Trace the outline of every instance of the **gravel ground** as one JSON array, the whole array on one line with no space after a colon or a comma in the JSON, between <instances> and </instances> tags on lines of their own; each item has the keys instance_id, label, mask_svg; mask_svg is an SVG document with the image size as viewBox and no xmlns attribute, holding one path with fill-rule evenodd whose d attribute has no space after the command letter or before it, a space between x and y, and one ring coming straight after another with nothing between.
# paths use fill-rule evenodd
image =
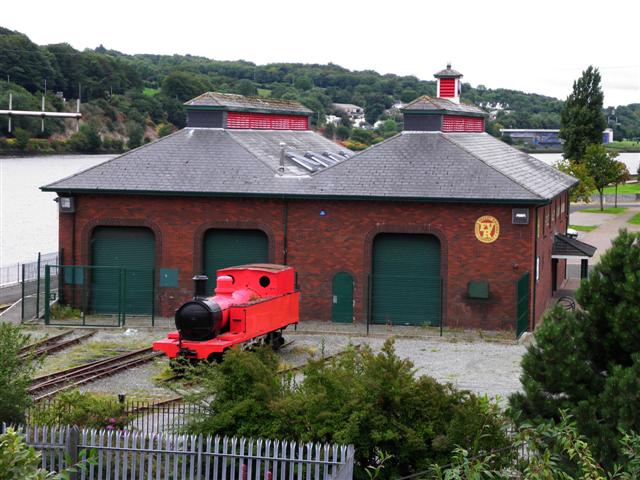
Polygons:
<instances>
[{"instance_id":1,"label":"gravel ground","mask_svg":"<svg viewBox=\"0 0 640 480\"><path fill-rule=\"evenodd\" d=\"M361 326L332 325L308 322L300 326L297 331L285 331L285 339L295 341L279 352L284 366L295 366L303 364L309 356L331 355L342 351L350 343L370 346L378 352L387 337L395 336L396 353L401 357L410 359L414 364L417 375L427 374L442 382L448 382L459 388L494 397L506 398L509 394L519 390L520 360L527 348L508 339L510 335L484 333L485 340L476 332L445 331L445 336L439 337L436 330L411 327L394 327L393 332L380 327L372 328L372 335L366 336ZM157 385L153 379L167 367L167 359L159 359L154 362L131 369L116 375L84 386L84 390L113 394L125 393L131 397L157 399L167 398L176 395L170 390ZM149 345L155 340L165 337L166 331L159 329L139 329L135 330L101 330L91 339L91 343L120 344L130 347L134 345ZM70 354L66 351L52 356L51 361L58 363ZM47 331L51 336L57 332L51 329ZM34 337L41 335L36 330Z\"/></svg>"},{"instance_id":2,"label":"gravel ground","mask_svg":"<svg viewBox=\"0 0 640 480\"><path fill-rule=\"evenodd\" d=\"M457 387L493 397L499 396L503 398L520 389L520 360L526 350L524 346L513 343L500 343L480 340L472 341L455 337L434 337L416 338L396 337L395 344L396 353L401 357L410 359L414 364L417 375L429 375L441 382L451 383ZM374 351L379 351L385 340L380 337L353 336L349 338L333 335L301 334L288 334L288 339L296 339L290 350L281 353L285 362L294 365L304 362L305 348L319 353L324 338L325 355L330 355L343 350L349 342L355 344L370 345Z\"/></svg>"}]
</instances>

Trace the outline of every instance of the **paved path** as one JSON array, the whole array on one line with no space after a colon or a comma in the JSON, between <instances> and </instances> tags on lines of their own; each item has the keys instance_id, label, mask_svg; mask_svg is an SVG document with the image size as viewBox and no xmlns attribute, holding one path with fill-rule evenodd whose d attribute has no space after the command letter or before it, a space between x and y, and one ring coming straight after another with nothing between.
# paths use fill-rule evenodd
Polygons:
<instances>
[{"instance_id":1,"label":"paved path","mask_svg":"<svg viewBox=\"0 0 640 480\"><path fill-rule=\"evenodd\" d=\"M597 264L600 257L611 245L611 241L617 236L620 229L625 228L629 231L640 232L640 225L629 224L628 220L636 214L640 212L640 205L629 207L624 214L615 215L592 213L575 212L570 214L570 224L581 225L598 225L598 228L590 232L579 232L579 240L583 241L598 248L589 264ZM570 264L580 264L580 259L567 261Z\"/></svg>"}]
</instances>

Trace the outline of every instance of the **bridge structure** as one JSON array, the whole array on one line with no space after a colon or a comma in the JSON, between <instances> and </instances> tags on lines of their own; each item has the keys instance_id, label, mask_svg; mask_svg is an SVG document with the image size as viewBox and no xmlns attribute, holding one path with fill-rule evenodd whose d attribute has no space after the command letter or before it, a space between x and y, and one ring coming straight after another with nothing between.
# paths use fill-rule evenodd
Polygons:
<instances>
[{"instance_id":1,"label":"bridge structure","mask_svg":"<svg viewBox=\"0 0 640 480\"><path fill-rule=\"evenodd\" d=\"M45 97L42 95L42 108L40 111L18 110L13 110L13 100L11 92L9 95L9 108L6 110L0 110L0 116L8 116L8 132L12 132L12 118L20 116L37 117L41 117L41 128L44 132L44 120L49 117L58 118L69 118L76 119L76 130L79 130L79 121L82 116L80 112L80 99L77 100L76 112L51 112L45 111Z\"/></svg>"}]
</instances>

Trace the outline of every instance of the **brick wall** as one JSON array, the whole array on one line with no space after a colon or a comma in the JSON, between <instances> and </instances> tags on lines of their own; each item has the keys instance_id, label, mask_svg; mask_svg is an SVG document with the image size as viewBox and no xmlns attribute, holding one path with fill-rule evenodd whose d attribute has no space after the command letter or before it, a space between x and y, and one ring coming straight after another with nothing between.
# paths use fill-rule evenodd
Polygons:
<instances>
[{"instance_id":1,"label":"brick wall","mask_svg":"<svg viewBox=\"0 0 640 480\"><path fill-rule=\"evenodd\" d=\"M285 261L285 213L287 217L287 263L297 268L302 294L302 319L331 320L331 283L334 275L342 270L351 273L355 280L355 322L366 322L368 276L371 270L372 244L377 233L390 232L425 233L437 236L441 244L441 263L444 282L444 324L453 327L496 329L514 329L516 312L516 281L528 270L533 280L535 223L532 208L530 225L511 225L511 206L339 201L304 200L288 201L260 199L229 199L174 197L80 195L76 201L75 228L75 260L72 247L73 215L60 214L60 246L65 250L65 263L90 264L90 240L93 229L100 225L147 226L156 233L156 268L179 268L179 288L161 288L156 308L161 315L171 316L175 308L192 295L192 275L201 271L203 234L210 228L261 228L269 237L270 262L281 263ZM475 238L474 227L476 219L483 215L492 215L500 221L501 236L493 243L484 245ZM467 283L472 280L485 280L490 282L491 296L490 300L471 300L467 298ZM542 268L536 303L542 306L550 292L541 287L549 273ZM538 253L550 261L550 235L538 240Z\"/></svg>"},{"instance_id":2,"label":"brick wall","mask_svg":"<svg viewBox=\"0 0 640 480\"><path fill-rule=\"evenodd\" d=\"M534 325L539 324L544 313L552 305L552 260L551 255L555 233L566 233L568 218L568 210L569 206L566 193L556 198L548 205L537 208L537 213L539 224L539 231L537 241L537 255L540 259L540 270L536 288L536 296ZM561 288L566 276L566 260L559 260L557 268L557 287Z\"/></svg>"}]
</instances>

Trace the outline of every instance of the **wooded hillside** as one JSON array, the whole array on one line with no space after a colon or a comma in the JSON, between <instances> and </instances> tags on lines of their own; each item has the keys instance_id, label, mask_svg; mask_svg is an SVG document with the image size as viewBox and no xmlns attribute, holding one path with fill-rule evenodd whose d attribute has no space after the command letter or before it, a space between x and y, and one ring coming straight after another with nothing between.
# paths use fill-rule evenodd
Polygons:
<instances>
[{"instance_id":1,"label":"wooded hillside","mask_svg":"<svg viewBox=\"0 0 640 480\"><path fill-rule=\"evenodd\" d=\"M398 102L409 102L421 94L435 95L435 81L420 80L413 76L382 75L372 71L351 71L337 65L297 64L285 63L258 65L245 61L219 61L187 55L128 55L99 46L93 50L79 51L67 44L37 46L25 34L0 28L0 105L6 109L9 91L13 92L13 107L19 109L39 109L41 96L46 84L48 109L72 111L80 91L84 118L102 137L117 142L128 142L131 146L185 125L185 115L182 102L209 90L298 100L316 112L312 121L315 126L323 126L325 115L332 113L331 103L352 103L365 107L366 119L371 125L380 119L395 120L384 124L383 131L370 134L339 127L331 133L341 139L351 138L365 145L394 133L400 126L401 118L385 111ZM487 131L497 135L500 128L559 128L563 102L554 98L511 90L463 84L462 99L497 113L488 123ZM640 103L617 108L617 125L613 126L615 139L640 137ZM45 133L40 133L40 119L19 118L13 124L40 138L68 138L73 131L71 123L47 120ZM6 134L6 122L0 120L0 134Z\"/></svg>"}]
</instances>

